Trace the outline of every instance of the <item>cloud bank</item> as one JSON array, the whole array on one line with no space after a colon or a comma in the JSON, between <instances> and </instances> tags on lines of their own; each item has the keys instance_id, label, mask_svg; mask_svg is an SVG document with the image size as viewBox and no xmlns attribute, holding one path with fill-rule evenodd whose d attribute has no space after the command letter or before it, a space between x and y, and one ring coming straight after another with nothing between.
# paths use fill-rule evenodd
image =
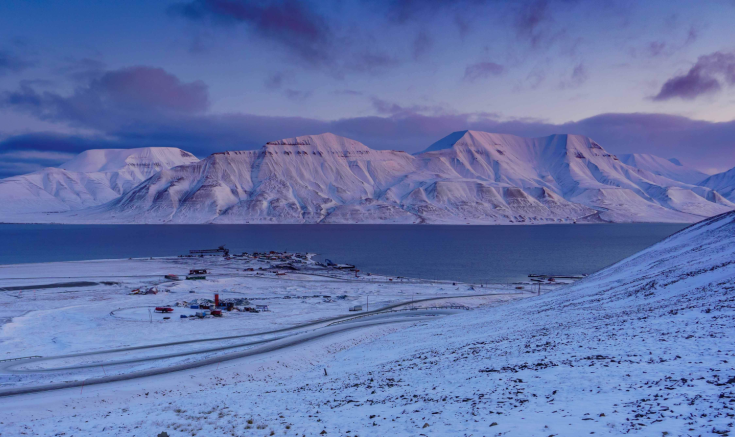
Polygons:
<instances>
[{"instance_id":1,"label":"cloud bank","mask_svg":"<svg viewBox=\"0 0 735 437\"><path fill-rule=\"evenodd\" d=\"M552 124L542 120L508 119L497 113L457 113L440 106L423 105L405 106L376 98L372 99L373 109L380 115L321 120L315 118L266 116L241 113L214 114L210 112L207 86L200 81L186 82L161 69L139 66L105 72L67 95L46 91L41 92L26 83L15 90L0 94L0 107L33 115L39 119L84 129L94 134L82 136L41 133L9 137L0 142L0 155L5 161L0 176L5 177L45 165L58 165L66 157L91 148L120 148L158 146L179 147L200 156L225 150L253 149L275 139L328 132L356 139L375 149L393 149L417 152L451 132L469 129L531 137L569 133L592 137L612 153L650 153L669 158L675 157L702 168L708 168L713 156L717 156L721 170L735 166L735 121L720 123L693 120L682 116L639 113L609 113L561 124Z\"/></svg>"}]
</instances>

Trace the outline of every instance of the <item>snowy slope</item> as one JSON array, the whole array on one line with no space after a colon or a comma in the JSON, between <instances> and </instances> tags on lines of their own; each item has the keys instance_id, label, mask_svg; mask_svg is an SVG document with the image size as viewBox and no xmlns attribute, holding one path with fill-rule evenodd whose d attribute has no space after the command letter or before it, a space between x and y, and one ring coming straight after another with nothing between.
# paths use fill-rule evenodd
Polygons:
<instances>
[{"instance_id":1,"label":"snowy slope","mask_svg":"<svg viewBox=\"0 0 735 437\"><path fill-rule=\"evenodd\" d=\"M80 209L108 202L115 199L152 175L165 168L197 162L199 160L193 155L177 148L141 148L131 149L87 150L58 168L47 168L30 174L12 177L0 180L0 219L7 220L33 221L34 213L51 212L60 212Z\"/></svg>"},{"instance_id":2,"label":"snowy slope","mask_svg":"<svg viewBox=\"0 0 735 437\"><path fill-rule=\"evenodd\" d=\"M689 184L696 184L704 179L708 177L708 175L693 168L682 164L677 159L667 159L648 154L624 154L618 156L620 161L632 167L648 171L654 174L659 175L677 181L683 182Z\"/></svg>"},{"instance_id":3,"label":"snowy slope","mask_svg":"<svg viewBox=\"0 0 735 437\"><path fill-rule=\"evenodd\" d=\"M726 198L735 203L735 167L725 172L713 175L702 181L698 184L700 185L716 191Z\"/></svg>"},{"instance_id":4,"label":"snowy slope","mask_svg":"<svg viewBox=\"0 0 735 437\"><path fill-rule=\"evenodd\" d=\"M696 224L658 244L565 289L539 297L418 326L343 352L329 366L329 377L319 377L318 369L271 395L260 394L254 411L247 401L238 405L270 424L279 403L293 405L286 414L299 431L315 435L323 429L330 435L350 430L361 435L513 435L535 436L566 435L731 435L735 394L735 344L731 340L735 332L735 213L731 212ZM187 402L176 404L186 410Z\"/></svg>"}]
</instances>

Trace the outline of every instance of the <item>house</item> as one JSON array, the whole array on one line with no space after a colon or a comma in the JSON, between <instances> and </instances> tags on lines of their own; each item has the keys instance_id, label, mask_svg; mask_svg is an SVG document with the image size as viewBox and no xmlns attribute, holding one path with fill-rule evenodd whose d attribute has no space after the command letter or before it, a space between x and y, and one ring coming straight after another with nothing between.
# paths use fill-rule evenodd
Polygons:
<instances>
[{"instance_id":1,"label":"house","mask_svg":"<svg viewBox=\"0 0 735 437\"><path fill-rule=\"evenodd\" d=\"M255 309L262 312L266 312L269 311L268 305L257 305L256 304Z\"/></svg>"}]
</instances>

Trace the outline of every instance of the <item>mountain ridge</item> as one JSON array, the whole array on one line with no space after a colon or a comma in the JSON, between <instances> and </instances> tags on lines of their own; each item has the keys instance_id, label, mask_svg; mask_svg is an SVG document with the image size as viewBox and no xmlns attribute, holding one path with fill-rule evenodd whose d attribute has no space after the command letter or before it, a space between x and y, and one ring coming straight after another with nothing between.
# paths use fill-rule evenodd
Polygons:
<instances>
[{"instance_id":1,"label":"mountain ridge","mask_svg":"<svg viewBox=\"0 0 735 437\"><path fill-rule=\"evenodd\" d=\"M402 151L374 150L357 141L332 134L307 135L268 142L258 150L217 152L199 161L162 169L110 201L69 213L54 215L53 220L84 223L383 223L526 224L597 222L693 222L734 209L735 204L711 188L694 185L624 163L592 139L579 135L561 134L535 138L475 131L457 131L436 142L422 152L412 155Z\"/></svg>"},{"instance_id":2,"label":"mountain ridge","mask_svg":"<svg viewBox=\"0 0 735 437\"><path fill-rule=\"evenodd\" d=\"M86 151L57 168L51 167L27 174L0 179L0 217L7 219L14 216L16 220L27 220L23 217L34 213L55 213L78 210L108 202L117 198L147 178L170 166L180 165L198 161L194 155L177 148L138 148L134 149L95 149Z\"/></svg>"}]
</instances>

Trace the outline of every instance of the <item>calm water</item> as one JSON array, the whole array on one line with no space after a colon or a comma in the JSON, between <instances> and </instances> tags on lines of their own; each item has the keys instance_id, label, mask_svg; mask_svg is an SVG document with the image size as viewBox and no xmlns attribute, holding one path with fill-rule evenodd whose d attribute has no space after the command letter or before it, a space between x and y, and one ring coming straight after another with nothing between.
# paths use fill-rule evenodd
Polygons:
<instances>
[{"instance_id":1,"label":"calm water","mask_svg":"<svg viewBox=\"0 0 735 437\"><path fill-rule=\"evenodd\" d=\"M232 252L280 250L317 252L323 258L355 264L364 271L403 276L481 282L504 282L524 280L529 273L552 274L578 274L595 272L661 240L686 226L665 224L603 224L597 225L497 226L416 226L394 225L108 225L0 225L0 264L178 255L195 248L214 248L225 243Z\"/></svg>"}]
</instances>

